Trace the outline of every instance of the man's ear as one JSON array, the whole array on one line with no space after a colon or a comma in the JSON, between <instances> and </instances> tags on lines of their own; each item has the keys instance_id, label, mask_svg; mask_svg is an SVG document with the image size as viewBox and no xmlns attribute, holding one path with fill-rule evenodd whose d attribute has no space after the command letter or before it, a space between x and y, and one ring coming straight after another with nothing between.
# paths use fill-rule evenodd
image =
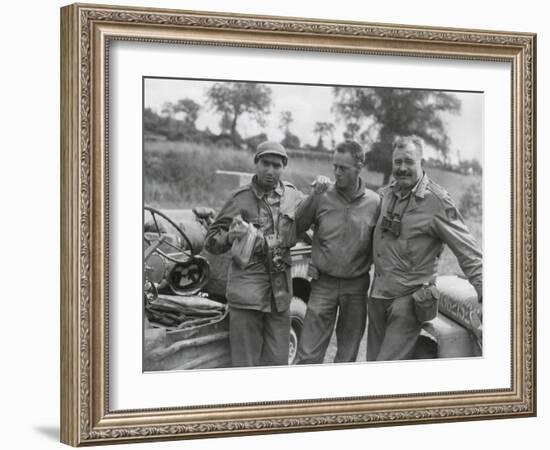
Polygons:
<instances>
[{"instance_id":1,"label":"man's ear","mask_svg":"<svg viewBox=\"0 0 550 450\"><path fill-rule=\"evenodd\" d=\"M426 162L424 158L422 158L421 161L421 166L424 170L425 165L425 161Z\"/></svg>"}]
</instances>

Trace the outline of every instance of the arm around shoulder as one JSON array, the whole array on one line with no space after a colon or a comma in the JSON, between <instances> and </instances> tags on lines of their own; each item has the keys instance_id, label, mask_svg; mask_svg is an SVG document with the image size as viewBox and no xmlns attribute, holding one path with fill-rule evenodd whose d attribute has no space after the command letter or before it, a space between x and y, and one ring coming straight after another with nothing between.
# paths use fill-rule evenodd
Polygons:
<instances>
[{"instance_id":1,"label":"arm around shoulder","mask_svg":"<svg viewBox=\"0 0 550 450\"><path fill-rule=\"evenodd\" d=\"M302 199L299 204L296 210L295 220L297 233L299 234L305 231L307 231L316 220L317 209L319 202L320 194L311 193L311 194Z\"/></svg>"}]
</instances>

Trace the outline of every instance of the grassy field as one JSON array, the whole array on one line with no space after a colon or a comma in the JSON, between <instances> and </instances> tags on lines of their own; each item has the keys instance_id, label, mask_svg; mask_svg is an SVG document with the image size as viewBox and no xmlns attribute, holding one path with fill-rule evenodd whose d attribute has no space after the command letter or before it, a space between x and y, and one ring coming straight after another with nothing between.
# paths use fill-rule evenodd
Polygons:
<instances>
[{"instance_id":1,"label":"grassy field","mask_svg":"<svg viewBox=\"0 0 550 450\"><path fill-rule=\"evenodd\" d=\"M218 207L223 202L214 190L216 170L229 170L247 172L254 172L252 154L246 151L229 148L220 148L180 142L146 142L144 158L145 178L145 202L163 208L187 208L199 205ZM285 171L284 178L294 184L300 189L307 193L311 182L318 174L332 177L332 167L329 160L294 156ZM430 177L437 183L446 188L457 203L468 184L473 182L475 178L433 168L429 170ZM374 189L380 186L383 180L382 174L365 170L362 175L368 186Z\"/></svg>"},{"instance_id":2,"label":"grassy field","mask_svg":"<svg viewBox=\"0 0 550 450\"><path fill-rule=\"evenodd\" d=\"M224 170L244 172L254 172L253 155L247 151L224 148L208 147L203 145L166 142L146 142L144 158L145 188L145 203L161 208L189 208L199 205L220 208L227 198L228 192L217 192L216 170ZM285 170L284 179L292 183L303 192L309 192L309 186L317 175L332 176L331 161L295 156ZM382 183L382 176L376 173L365 173L365 181L374 188Z\"/></svg>"},{"instance_id":3,"label":"grassy field","mask_svg":"<svg viewBox=\"0 0 550 450\"><path fill-rule=\"evenodd\" d=\"M245 172L254 172L254 166L251 152L229 148L220 148L180 142L146 142L144 158L145 188L145 202L155 207L185 209L197 206L209 206L219 210L229 196L227 190L220 190L216 182L215 170L227 170ZM309 192L310 185L317 175L324 175L332 177L332 168L330 160L294 156L285 171L284 178L304 192ZM463 175L432 168L427 170L431 178L446 189L458 205L463 193L469 185L476 181L475 177ZM446 248L441 257L440 274L462 274L454 255ZM482 245L482 228L481 217L469 217L466 221L469 228L480 245ZM381 174L364 170L362 177L371 188L375 189L382 184L383 179Z\"/></svg>"}]
</instances>

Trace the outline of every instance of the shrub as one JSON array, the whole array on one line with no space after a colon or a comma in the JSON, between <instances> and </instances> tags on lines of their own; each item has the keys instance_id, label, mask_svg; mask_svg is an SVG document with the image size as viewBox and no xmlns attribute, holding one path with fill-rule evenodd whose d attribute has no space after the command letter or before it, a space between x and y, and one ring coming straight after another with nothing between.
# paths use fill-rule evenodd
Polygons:
<instances>
[{"instance_id":1,"label":"shrub","mask_svg":"<svg viewBox=\"0 0 550 450\"><path fill-rule=\"evenodd\" d=\"M478 178L475 182L471 183L466 189L461 198L459 208L463 216L467 218L482 218L482 187L481 178Z\"/></svg>"}]
</instances>

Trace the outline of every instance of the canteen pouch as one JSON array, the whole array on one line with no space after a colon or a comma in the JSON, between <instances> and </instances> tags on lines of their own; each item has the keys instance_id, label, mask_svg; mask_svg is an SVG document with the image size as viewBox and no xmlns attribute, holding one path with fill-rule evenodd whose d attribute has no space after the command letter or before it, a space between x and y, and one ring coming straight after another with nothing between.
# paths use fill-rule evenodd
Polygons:
<instances>
[{"instance_id":1,"label":"canteen pouch","mask_svg":"<svg viewBox=\"0 0 550 450\"><path fill-rule=\"evenodd\" d=\"M431 321L437 316L438 312L439 293L434 285L424 285L413 293L412 296L414 303L414 308L417 319L420 323Z\"/></svg>"},{"instance_id":2,"label":"canteen pouch","mask_svg":"<svg viewBox=\"0 0 550 450\"><path fill-rule=\"evenodd\" d=\"M283 271L281 272L272 272L271 276L273 295L274 299L276 303L288 301L289 298L292 294L291 288L288 282L288 277L287 272Z\"/></svg>"}]
</instances>

